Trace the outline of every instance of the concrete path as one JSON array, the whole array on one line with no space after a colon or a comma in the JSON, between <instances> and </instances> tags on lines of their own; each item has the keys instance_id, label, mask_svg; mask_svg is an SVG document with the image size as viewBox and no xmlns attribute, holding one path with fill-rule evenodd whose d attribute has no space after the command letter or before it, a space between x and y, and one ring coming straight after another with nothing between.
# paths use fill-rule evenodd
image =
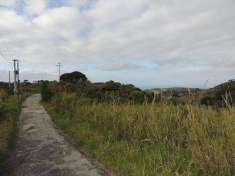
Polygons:
<instances>
[{"instance_id":1,"label":"concrete path","mask_svg":"<svg viewBox=\"0 0 235 176\"><path fill-rule=\"evenodd\" d=\"M49 116L45 110L40 104L40 95L33 95L26 100L23 105L22 113L20 117L20 127L19 136L17 142L16 150L14 154L9 161L10 175L15 176L98 176L109 175L96 164L92 163L82 154L71 145L67 142L63 135L60 134L55 128Z\"/></svg>"}]
</instances>

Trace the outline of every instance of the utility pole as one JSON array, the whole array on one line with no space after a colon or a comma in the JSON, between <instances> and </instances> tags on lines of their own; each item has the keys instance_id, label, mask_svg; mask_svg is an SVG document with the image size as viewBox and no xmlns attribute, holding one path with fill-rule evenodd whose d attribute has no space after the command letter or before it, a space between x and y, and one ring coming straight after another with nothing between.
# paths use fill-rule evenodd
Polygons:
<instances>
[{"instance_id":1,"label":"utility pole","mask_svg":"<svg viewBox=\"0 0 235 176\"><path fill-rule=\"evenodd\" d=\"M60 83L61 70L61 66L62 66L60 62L56 65L58 68L58 76L59 76L58 80Z\"/></svg>"},{"instance_id":2,"label":"utility pole","mask_svg":"<svg viewBox=\"0 0 235 176\"><path fill-rule=\"evenodd\" d=\"M19 85L19 60L15 59L13 60L14 72L14 94L17 95L18 95L19 91L18 89Z\"/></svg>"},{"instance_id":3,"label":"utility pole","mask_svg":"<svg viewBox=\"0 0 235 176\"><path fill-rule=\"evenodd\" d=\"M9 71L9 92L11 88L11 71Z\"/></svg>"},{"instance_id":4,"label":"utility pole","mask_svg":"<svg viewBox=\"0 0 235 176\"><path fill-rule=\"evenodd\" d=\"M17 60L17 77L18 87L20 83L20 79L19 72L20 74L19 65L19 60Z\"/></svg>"}]
</instances>

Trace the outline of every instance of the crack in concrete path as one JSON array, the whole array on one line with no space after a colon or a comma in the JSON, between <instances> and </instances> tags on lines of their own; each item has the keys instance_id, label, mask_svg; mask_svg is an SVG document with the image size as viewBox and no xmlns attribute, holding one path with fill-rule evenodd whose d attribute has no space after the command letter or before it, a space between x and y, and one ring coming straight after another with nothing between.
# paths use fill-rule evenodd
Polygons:
<instances>
[{"instance_id":1,"label":"crack in concrete path","mask_svg":"<svg viewBox=\"0 0 235 176\"><path fill-rule=\"evenodd\" d=\"M72 146L55 128L49 116L45 110L40 104L40 96L41 95L37 94L30 97L24 102L22 112L20 118L20 123L19 136L17 140L16 149L13 155L9 160L8 165L10 169L9 175L14 176L105 176L109 175L96 163L90 161L81 153Z\"/></svg>"}]
</instances>

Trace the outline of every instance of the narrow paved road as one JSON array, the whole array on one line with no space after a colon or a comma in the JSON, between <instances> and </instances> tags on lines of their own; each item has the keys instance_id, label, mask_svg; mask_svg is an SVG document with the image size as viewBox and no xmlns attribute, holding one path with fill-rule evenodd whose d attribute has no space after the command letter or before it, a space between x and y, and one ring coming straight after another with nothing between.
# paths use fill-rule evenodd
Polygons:
<instances>
[{"instance_id":1,"label":"narrow paved road","mask_svg":"<svg viewBox=\"0 0 235 176\"><path fill-rule=\"evenodd\" d=\"M10 171L9 175L16 176L99 176L108 175L96 164L92 163L82 154L67 142L63 135L60 134L55 128L49 116L45 110L40 104L40 95L33 95L24 102L22 112L20 118L20 129L15 152L12 156L9 161L9 165Z\"/></svg>"}]
</instances>

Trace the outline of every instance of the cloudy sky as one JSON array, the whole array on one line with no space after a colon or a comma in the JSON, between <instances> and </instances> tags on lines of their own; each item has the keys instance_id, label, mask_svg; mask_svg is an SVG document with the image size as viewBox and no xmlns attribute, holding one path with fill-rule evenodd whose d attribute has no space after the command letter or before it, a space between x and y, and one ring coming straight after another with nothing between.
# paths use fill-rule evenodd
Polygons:
<instances>
[{"instance_id":1,"label":"cloudy sky","mask_svg":"<svg viewBox=\"0 0 235 176\"><path fill-rule=\"evenodd\" d=\"M62 72L78 70L86 74L92 82L113 80L125 83L131 83L142 88L182 86L203 88L210 87L235 77L235 0L229 0L104 0L0 0L0 80L7 80L8 70L12 69L12 58L21 59L21 79L35 80L40 79L57 79L57 72L56 63L62 62Z\"/></svg>"}]
</instances>

